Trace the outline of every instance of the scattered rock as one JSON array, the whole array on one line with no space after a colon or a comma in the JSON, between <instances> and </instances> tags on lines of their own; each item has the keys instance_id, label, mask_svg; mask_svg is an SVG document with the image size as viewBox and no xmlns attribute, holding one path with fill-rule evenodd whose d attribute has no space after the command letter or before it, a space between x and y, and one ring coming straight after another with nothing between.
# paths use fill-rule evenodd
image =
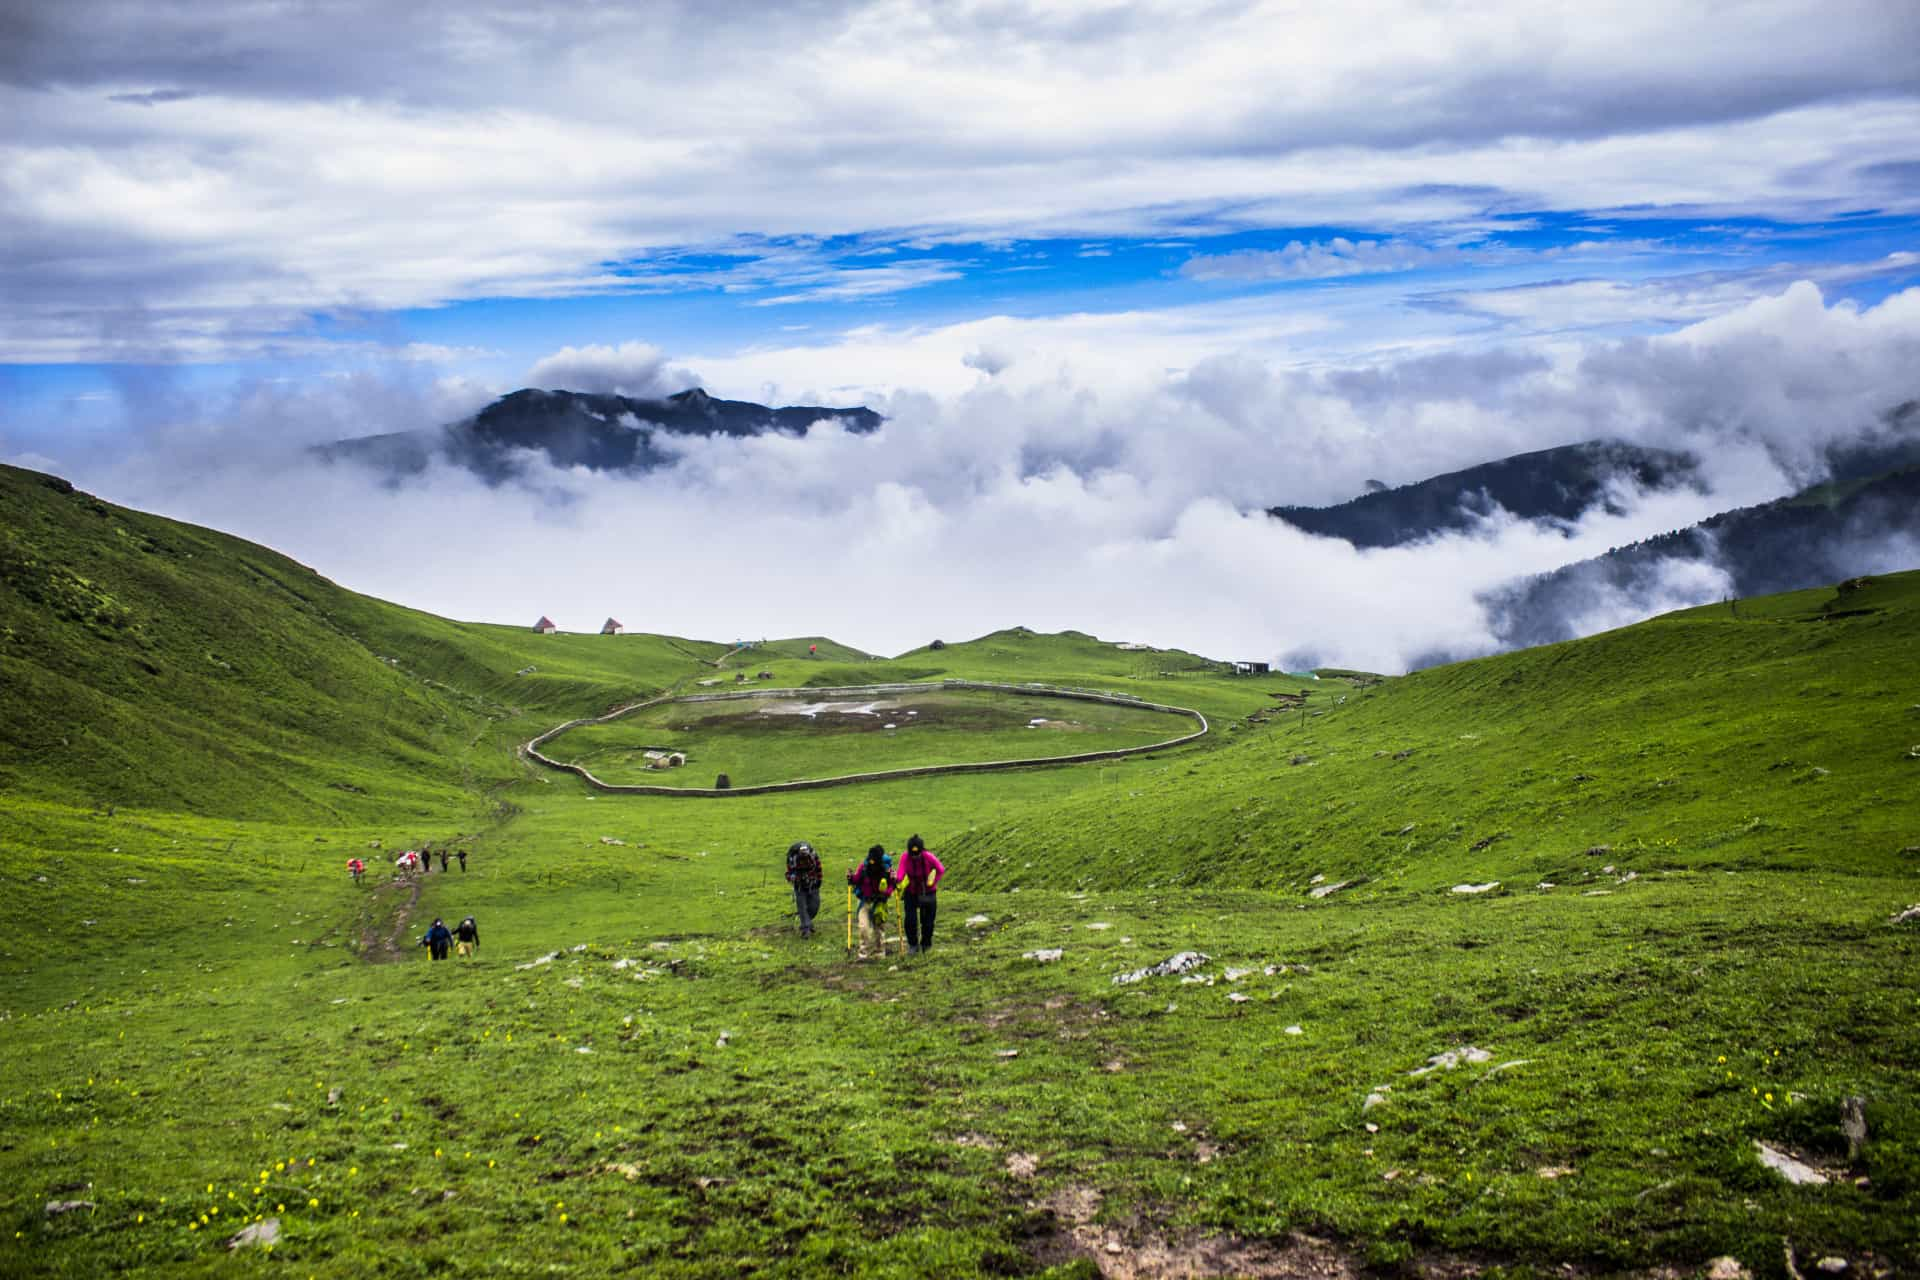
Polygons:
<instances>
[{"instance_id":1,"label":"scattered rock","mask_svg":"<svg viewBox=\"0 0 1920 1280\"><path fill-rule=\"evenodd\" d=\"M1588 848L1585 852L1588 856L1604 856L1612 852L1611 846L1607 844L1599 844Z\"/></svg>"},{"instance_id":2,"label":"scattered rock","mask_svg":"<svg viewBox=\"0 0 1920 1280\"><path fill-rule=\"evenodd\" d=\"M1829 1275L1841 1275L1849 1269L1849 1261L1843 1257L1833 1256L1826 1256L1818 1260L1815 1264L1816 1270Z\"/></svg>"},{"instance_id":3,"label":"scattered rock","mask_svg":"<svg viewBox=\"0 0 1920 1280\"><path fill-rule=\"evenodd\" d=\"M96 1207L95 1202L84 1200L61 1200L48 1202L45 1207L45 1213L48 1218L58 1217L73 1212L81 1210L93 1211Z\"/></svg>"},{"instance_id":4,"label":"scattered rock","mask_svg":"<svg viewBox=\"0 0 1920 1280\"><path fill-rule=\"evenodd\" d=\"M966 928L973 929L984 928L991 923L990 918L984 915L975 915L968 917L964 922Z\"/></svg>"},{"instance_id":5,"label":"scattered rock","mask_svg":"<svg viewBox=\"0 0 1920 1280\"><path fill-rule=\"evenodd\" d=\"M1010 1059L1017 1058L1021 1051L1017 1049L1002 1049L994 1052L996 1057L1002 1059Z\"/></svg>"},{"instance_id":6,"label":"scattered rock","mask_svg":"<svg viewBox=\"0 0 1920 1280\"><path fill-rule=\"evenodd\" d=\"M1491 1060L1492 1054L1488 1051L1468 1045L1434 1055L1428 1059L1426 1065L1409 1071L1410 1076L1422 1076L1436 1070L1453 1070L1463 1063L1482 1063Z\"/></svg>"},{"instance_id":7,"label":"scattered rock","mask_svg":"<svg viewBox=\"0 0 1920 1280\"><path fill-rule=\"evenodd\" d=\"M591 1054L593 1051L591 1047L582 1045L584 1046L576 1046L575 1051L578 1054Z\"/></svg>"},{"instance_id":8,"label":"scattered rock","mask_svg":"<svg viewBox=\"0 0 1920 1280\"><path fill-rule=\"evenodd\" d=\"M1712 1260L1708 1265L1706 1273L1707 1280L1751 1280L1751 1273L1740 1261L1730 1256L1722 1256Z\"/></svg>"},{"instance_id":9,"label":"scattered rock","mask_svg":"<svg viewBox=\"0 0 1920 1280\"><path fill-rule=\"evenodd\" d=\"M607 836L601 836L598 841L603 845L624 847L626 842L618 838Z\"/></svg>"},{"instance_id":10,"label":"scattered rock","mask_svg":"<svg viewBox=\"0 0 1920 1280\"><path fill-rule=\"evenodd\" d=\"M1251 968L1229 968L1224 971L1223 978L1229 982L1237 982L1253 973Z\"/></svg>"},{"instance_id":11,"label":"scattered rock","mask_svg":"<svg viewBox=\"0 0 1920 1280\"><path fill-rule=\"evenodd\" d=\"M1187 973L1207 963L1211 958L1203 953L1189 951L1179 953L1155 965L1122 974L1115 975L1112 980L1114 985L1129 985L1153 976L1168 976Z\"/></svg>"},{"instance_id":12,"label":"scattered rock","mask_svg":"<svg viewBox=\"0 0 1920 1280\"><path fill-rule=\"evenodd\" d=\"M1112 925L1108 922L1091 922L1085 926L1088 930L1095 931L1103 931L1111 929Z\"/></svg>"},{"instance_id":13,"label":"scattered rock","mask_svg":"<svg viewBox=\"0 0 1920 1280\"><path fill-rule=\"evenodd\" d=\"M964 1148L970 1148L988 1150L997 1148L998 1143L990 1137L977 1133L969 1132L958 1135L952 1139L954 1145Z\"/></svg>"},{"instance_id":14,"label":"scattered rock","mask_svg":"<svg viewBox=\"0 0 1920 1280\"><path fill-rule=\"evenodd\" d=\"M1535 1170L1537 1176L1543 1180L1555 1180L1559 1178L1572 1175L1577 1171L1572 1168L1565 1166L1543 1166Z\"/></svg>"},{"instance_id":15,"label":"scattered rock","mask_svg":"<svg viewBox=\"0 0 1920 1280\"><path fill-rule=\"evenodd\" d=\"M549 963L558 958L561 953L556 951L522 964L515 965L515 969L519 971L529 970Z\"/></svg>"},{"instance_id":16,"label":"scattered rock","mask_svg":"<svg viewBox=\"0 0 1920 1280\"><path fill-rule=\"evenodd\" d=\"M1387 1094L1389 1091L1387 1086L1381 1086L1368 1093L1362 1105L1363 1112L1370 1110L1377 1106L1385 1105L1388 1100Z\"/></svg>"},{"instance_id":17,"label":"scattered rock","mask_svg":"<svg viewBox=\"0 0 1920 1280\"><path fill-rule=\"evenodd\" d=\"M1064 954L1063 949L1057 948L1050 949L1039 949L1023 953L1022 958L1042 963L1049 963L1061 960Z\"/></svg>"},{"instance_id":18,"label":"scattered rock","mask_svg":"<svg viewBox=\"0 0 1920 1280\"><path fill-rule=\"evenodd\" d=\"M716 1048L723 1049L727 1047L730 1039L731 1033L723 1030L716 1039Z\"/></svg>"},{"instance_id":19,"label":"scattered rock","mask_svg":"<svg viewBox=\"0 0 1920 1280\"><path fill-rule=\"evenodd\" d=\"M577 954L586 952L588 948L587 944L579 944L571 948L572 952Z\"/></svg>"},{"instance_id":20,"label":"scattered rock","mask_svg":"<svg viewBox=\"0 0 1920 1280\"><path fill-rule=\"evenodd\" d=\"M1537 890L1546 891L1557 888L1557 884L1554 882L1541 881L1536 886Z\"/></svg>"},{"instance_id":21,"label":"scattered rock","mask_svg":"<svg viewBox=\"0 0 1920 1280\"><path fill-rule=\"evenodd\" d=\"M1378 1134L1380 1127L1378 1124L1368 1122L1363 1126L1368 1134Z\"/></svg>"},{"instance_id":22,"label":"scattered rock","mask_svg":"<svg viewBox=\"0 0 1920 1280\"><path fill-rule=\"evenodd\" d=\"M577 976L572 976L563 980L563 985L575 990L582 989L584 984L583 979Z\"/></svg>"},{"instance_id":23,"label":"scattered rock","mask_svg":"<svg viewBox=\"0 0 1920 1280\"><path fill-rule=\"evenodd\" d=\"M342 1096L342 1090L338 1087L329 1089L327 1097L327 1106L336 1106L339 1102Z\"/></svg>"},{"instance_id":24,"label":"scattered rock","mask_svg":"<svg viewBox=\"0 0 1920 1280\"><path fill-rule=\"evenodd\" d=\"M1829 1181L1826 1175L1789 1155L1758 1140L1754 1140L1754 1146L1762 1164L1774 1170L1793 1185L1824 1185Z\"/></svg>"},{"instance_id":25,"label":"scattered rock","mask_svg":"<svg viewBox=\"0 0 1920 1280\"><path fill-rule=\"evenodd\" d=\"M1285 1028L1283 1033L1292 1036L1303 1035L1303 1028L1296 1023Z\"/></svg>"},{"instance_id":26,"label":"scattered rock","mask_svg":"<svg viewBox=\"0 0 1920 1280\"><path fill-rule=\"evenodd\" d=\"M1028 1153L1011 1153L1005 1160L1005 1167L1009 1175L1022 1179L1029 1179L1036 1176L1039 1160L1036 1155Z\"/></svg>"},{"instance_id":27,"label":"scattered rock","mask_svg":"<svg viewBox=\"0 0 1920 1280\"><path fill-rule=\"evenodd\" d=\"M1909 907L1891 917L1890 922L1895 925L1913 923L1920 920L1920 903Z\"/></svg>"},{"instance_id":28,"label":"scattered rock","mask_svg":"<svg viewBox=\"0 0 1920 1280\"><path fill-rule=\"evenodd\" d=\"M697 1186L703 1190L715 1187L730 1185L735 1179L725 1177L713 1176L697 1176L694 1180Z\"/></svg>"},{"instance_id":29,"label":"scattered rock","mask_svg":"<svg viewBox=\"0 0 1920 1280\"><path fill-rule=\"evenodd\" d=\"M1455 894L1466 895L1475 895L1489 892L1500 887L1501 882L1496 881L1480 884L1458 884L1452 887L1451 892Z\"/></svg>"},{"instance_id":30,"label":"scattered rock","mask_svg":"<svg viewBox=\"0 0 1920 1280\"><path fill-rule=\"evenodd\" d=\"M248 1246L270 1248L280 1240L280 1220L276 1217L249 1224L225 1242L228 1250L236 1250Z\"/></svg>"},{"instance_id":31,"label":"scattered rock","mask_svg":"<svg viewBox=\"0 0 1920 1280\"><path fill-rule=\"evenodd\" d=\"M1313 876L1309 881L1309 885L1317 885L1325 882L1327 878L1325 874L1321 873Z\"/></svg>"},{"instance_id":32,"label":"scattered rock","mask_svg":"<svg viewBox=\"0 0 1920 1280\"><path fill-rule=\"evenodd\" d=\"M1324 898L1345 888L1349 887L1358 882L1352 881L1340 881L1323 885L1310 889L1309 896L1316 899Z\"/></svg>"},{"instance_id":33,"label":"scattered rock","mask_svg":"<svg viewBox=\"0 0 1920 1280\"><path fill-rule=\"evenodd\" d=\"M1227 998L1230 1002L1239 1003L1243 1003L1248 1001L1252 998L1241 992L1235 991L1229 993Z\"/></svg>"}]
</instances>

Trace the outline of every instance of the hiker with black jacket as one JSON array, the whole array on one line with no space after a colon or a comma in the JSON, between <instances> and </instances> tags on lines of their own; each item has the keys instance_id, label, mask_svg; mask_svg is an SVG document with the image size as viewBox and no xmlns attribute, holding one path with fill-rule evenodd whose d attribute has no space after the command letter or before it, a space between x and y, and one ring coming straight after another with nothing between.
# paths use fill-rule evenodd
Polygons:
<instances>
[{"instance_id":1,"label":"hiker with black jacket","mask_svg":"<svg viewBox=\"0 0 1920 1280\"><path fill-rule=\"evenodd\" d=\"M470 915L462 920L455 932L457 954L463 958L471 957L477 949L479 938L477 924L474 917Z\"/></svg>"},{"instance_id":2,"label":"hiker with black jacket","mask_svg":"<svg viewBox=\"0 0 1920 1280\"><path fill-rule=\"evenodd\" d=\"M909 838L906 849L899 862L897 881L902 890L904 929L909 954L923 953L931 948L935 921L937 887L945 872L944 865L928 850L921 836L915 834Z\"/></svg>"},{"instance_id":3,"label":"hiker with black jacket","mask_svg":"<svg viewBox=\"0 0 1920 1280\"><path fill-rule=\"evenodd\" d=\"M793 888L794 898L802 939L810 938L814 933L813 922L819 911L822 867L818 856L807 841L795 841L787 851L786 878Z\"/></svg>"}]
</instances>

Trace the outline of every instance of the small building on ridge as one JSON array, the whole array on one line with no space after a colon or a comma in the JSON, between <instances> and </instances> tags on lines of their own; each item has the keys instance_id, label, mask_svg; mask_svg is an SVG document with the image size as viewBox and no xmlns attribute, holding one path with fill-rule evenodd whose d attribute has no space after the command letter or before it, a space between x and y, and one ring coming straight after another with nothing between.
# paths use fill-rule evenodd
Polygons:
<instances>
[{"instance_id":1,"label":"small building on ridge","mask_svg":"<svg viewBox=\"0 0 1920 1280\"><path fill-rule=\"evenodd\" d=\"M534 625L533 629L540 634L554 634L557 630L556 624L548 617L544 615Z\"/></svg>"},{"instance_id":2,"label":"small building on ridge","mask_svg":"<svg viewBox=\"0 0 1920 1280\"><path fill-rule=\"evenodd\" d=\"M602 626L600 633L604 635L619 635L624 633L624 625L610 616Z\"/></svg>"}]
</instances>

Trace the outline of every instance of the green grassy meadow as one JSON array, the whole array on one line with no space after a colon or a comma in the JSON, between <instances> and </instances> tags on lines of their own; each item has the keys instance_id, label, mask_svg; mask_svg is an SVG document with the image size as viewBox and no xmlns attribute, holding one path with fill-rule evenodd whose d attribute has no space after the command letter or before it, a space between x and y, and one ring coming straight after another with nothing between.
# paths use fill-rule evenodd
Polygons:
<instances>
[{"instance_id":1,"label":"green grassy meadow","mask_svg":"<svg viewBox=\"0 0 1920 1280\"><path fill-rule=\"evenodd\" d=\"M720 701L667 702L568 730L541 747L550 758L582 766L606 783L712 787L717 774L726 774L735 787L963 762L1016 762L1058 756L1147 747L1194 733L1200 726L1191 718L1160 710L1019 692L934 687L903 693L835 695L827 699L769 693ZM648 750L684 751L686 765L670 769L648 769Z\"/></svg>"},{"instance_id":2,"label":"green grassy meadow","mask_svg":"<svg viewBox=\"0 0 1920 1280\"><path fill-rule=\"evenodd\" d=\"M750 648L652 636L555 636L447 621L353 595L263 548L121 509L0 468L0 1275L379 1275L1693 1275L1728 1253L1762 1277L1841 1256L1853 1275L1920 1275L1920 927L1890 923L1920 892L1920 574L1679 613L1591 639L1392 678L1235 679L1204 659L1016 629L878 661L812 637ZM1104 689L1203 711L1213 728L1199 743L1119 761L733 798L611 796L519 757L518 745L563 721L760 668L793 688L956 678ZM875 841L897 851L917 831L950 867L930 953L855 964L844 954L842 870ZM781 859L806 837L829 869L820 936L798 940ZM483 929L478 958L434 963L414 943L430 919L471 914ZM386 858L420 844L468 848L469 868L397 881ZM1795 1187L1761 1165L1756 1140L1802 1157L1829 1181ZM1210 958L1188 975L1113 979L1190 949ZM244 1222L279 1222L272 1250L225 1246ZM1867 1142L1851 1152L1839 1118L1845 1098L1863 1099ZM360 887L342 869L356 853L374 868Z\"/></svg>"}]
</instances>

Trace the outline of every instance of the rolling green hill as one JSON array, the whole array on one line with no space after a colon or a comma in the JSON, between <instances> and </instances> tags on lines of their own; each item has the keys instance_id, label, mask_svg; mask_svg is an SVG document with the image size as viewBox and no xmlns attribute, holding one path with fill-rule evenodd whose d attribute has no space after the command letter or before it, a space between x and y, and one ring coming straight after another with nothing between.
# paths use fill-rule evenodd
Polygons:
<instances>
[{"instance_id":1,"label":"rolling green hill","mask_svg":"<svg viewBox=\"0 0 1920 1280\"><path fill-rule=\"evenodd\" d=\"M1204 658L1014 629L881 660L807 637L749 649L655 636L557 636L446 621L347 592L263 547L104 504L45 476L0 469L0 1274L608 1275L1698 1275L1719 1254L1769 1276L1835 1255L1856 1275L1920 1274L1919 928L1893 919L1920 896L1920 574L1689 611L1593 638L1385 680L1355 672L1241 680ZM1207 739L1123 761L725 799L608 796L518 758L517 745L563 721L762 668L793 687L949 677L1117 690L1207 713ZM948 864L932 950L860 964L844 956L845 867L876 841L895 851L919 832ZM827 864L821 936L796 939L781 854L805 837ZM483 927L477 959L435 964L414 943L430 919L471 914ZM470 864L406 881L388 869L394 849L466 848ZM1793 1186L1761 1164L1759 1142L1807 1161L1826 1181ZM1189 973L1125 978L1187 950L1205 954ZM230 1238L274 1222L272 1263ZM354 853L373 865L357 887L340 867Z\"/></svg>"}]
</instances>

